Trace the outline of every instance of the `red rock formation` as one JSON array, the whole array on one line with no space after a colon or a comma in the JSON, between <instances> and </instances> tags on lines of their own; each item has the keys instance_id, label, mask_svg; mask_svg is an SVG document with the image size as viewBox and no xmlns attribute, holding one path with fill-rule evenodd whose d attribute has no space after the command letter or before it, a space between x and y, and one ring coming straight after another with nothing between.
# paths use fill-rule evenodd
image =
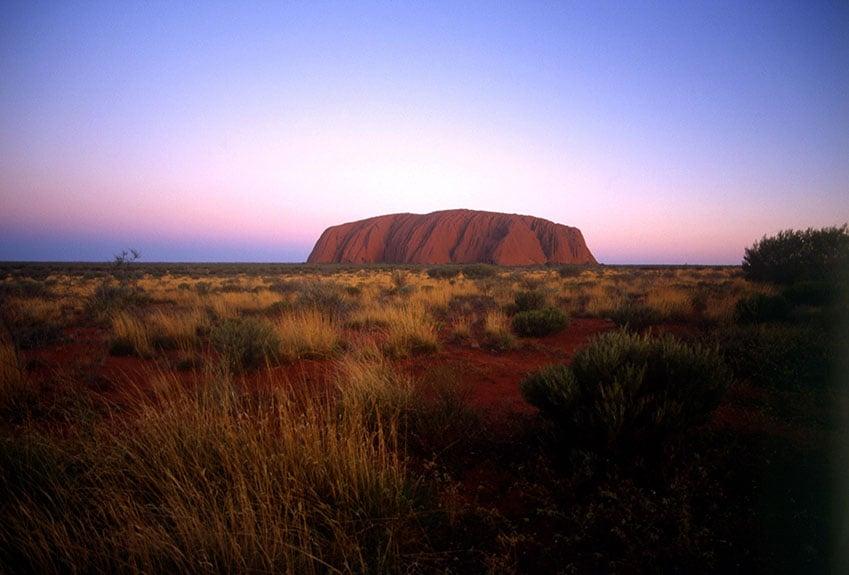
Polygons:
<instances>
[{"instance_id":1,"label":"red rock formation","mask_svg":"<svg viewBox=\"0 0 849 575\"><path fill-rule=\"evenodd\" d=\"M459 209L434 212L423 215L406 213L380 216L330 227L324 231L308 258L308 263L404 263L419 264L474 263L478 262L505 265L526 265L552 263L567 264L595 264L596 260L587 247L580 230L543 219L530 216Z\"/></svg>"}]
</instances>

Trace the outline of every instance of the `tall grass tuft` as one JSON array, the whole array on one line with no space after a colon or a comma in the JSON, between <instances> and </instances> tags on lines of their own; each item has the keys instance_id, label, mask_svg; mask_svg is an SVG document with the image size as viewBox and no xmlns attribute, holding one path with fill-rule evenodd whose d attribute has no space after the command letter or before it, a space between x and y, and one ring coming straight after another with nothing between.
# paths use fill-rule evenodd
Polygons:
<instances>
[{"instance_id":1,"label":"tall grass tuft","mask_svg":"<svg viewBox=\"0 0 849 575\"><path fill-rule=\"evenodd\" d=\"M110 352L114 355L138 355L144 357L151 355L152 351L151 335L143 319L133 314L126 312L117 312L112 317L112 327L113 337L110 343Z\"/></svg>"},{"instance_id":2,"label":"tall grass tuft","mask_svg":"<svg viewBox=\"0 0 849 575\"><path fill-rule=\"evenodd\" d=\"M285 315L275 323L275 329L279 342L281 355L285 358L291 360L302 358L325 358L333 356L341 347L341 331L337 323L316 309L306 309L290 315Z\"/></svg>"},{"instance_id":3,"label":"tall grass tuft","mask_svg":"<svg viewBox=\"0 0 849 575\"><path fill-rule=\"evenodd\" d=\"M389 322L386 328L386 335L384 350L390 357L406 357L412 354L427 353L435 351L440 347L435 326L431 318L421 306L401 306L394 309L389 318Z\"/></svg>"}]
</instances>

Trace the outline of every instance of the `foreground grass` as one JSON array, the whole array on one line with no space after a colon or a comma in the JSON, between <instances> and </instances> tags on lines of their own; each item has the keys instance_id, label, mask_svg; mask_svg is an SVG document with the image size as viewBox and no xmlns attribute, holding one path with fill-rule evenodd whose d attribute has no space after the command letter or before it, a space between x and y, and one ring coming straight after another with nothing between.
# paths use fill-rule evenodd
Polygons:
<instances>
[{"instance_id":1,"label":"foreground grass","mask_svg":"<svg viewBox=\"0 0 849 575\"><path fill-rule=\"evenodd\" d=\"M366 423L358 410L348 410L342 418L329 402L296 396L278 385L274 392L251 396L239 392L224 369L207 373L188 389L169 374L156 375L152 394L139 392L134 413L62 442L34 434L0 443L0 484L6 495L0 514L0 561L8 569L39 572L73 571L188 572L382 572L399 570L404 557L416 549L416 485L396 451L396 431L392 419Z\"/></svg>"}]
</instances>

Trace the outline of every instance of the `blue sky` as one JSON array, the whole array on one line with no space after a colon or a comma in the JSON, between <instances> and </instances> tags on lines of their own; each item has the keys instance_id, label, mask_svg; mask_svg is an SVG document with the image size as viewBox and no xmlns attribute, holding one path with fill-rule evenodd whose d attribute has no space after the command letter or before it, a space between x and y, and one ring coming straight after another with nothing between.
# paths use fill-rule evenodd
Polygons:
<instances>
[{"instance_id":1,"label":"blue sky","mask_svg":"<svg viewBox=\"0 0 849 575\"><path fill-rule=\"evenodd\" d=\"M139 248L145 260L301 261L325 226L385 213L424 212L458 207L531 214L581 228L597 259L607 263L737 263L751 241L784 228L833 225L849 220L849 6L846 2L578 3L247 3L4 2L0 10L0 259L105 260L125 245Z\"/></svg>"}]
</instances>

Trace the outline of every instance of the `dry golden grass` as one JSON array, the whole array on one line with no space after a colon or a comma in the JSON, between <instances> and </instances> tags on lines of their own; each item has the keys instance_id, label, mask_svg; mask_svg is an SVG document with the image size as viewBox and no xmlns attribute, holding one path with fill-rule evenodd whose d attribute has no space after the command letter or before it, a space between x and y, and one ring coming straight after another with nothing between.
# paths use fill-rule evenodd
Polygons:
<instances>
[{"instance_id":1,"label":"dry golden grass","mask_svg":"<svg viewBox=\"0 0 849 575\"><path fill-rule=\"evenodd\" d=\"M344 413L359 414L372 422L378 417L392 422L410 408L413 396L413 381L411 377L401 374L375 347L361 350L340 360L337 368L336 385L339 392L339 404Z\"/></svg>"},{"instance_id":2,"label":"dry golden grass","mask_svg":"<svg viewBox=\"0 0 849 575\"><path fill-rule=\"evenodd\" d=\"M489 347L505 350L515 347L516 343L516 338L512 331L510 319L507 315L498 310L488 311L484 318L483 335L485 344Z\"/></svg>"},{"instance_id":3,"label":"dry golden grass","mask_svg":"<svg viewBox=\"0 0 849 575\"><path fill-rule=\"evenodd\" d=\"M111 345L114 353L123 354L136 354L142 356L148 356L153 352L151 335L146 324L142 318L127 312L118 312L112 316L111 324L113 337Z\"/></svg>"},{"instance_id":4,"label":"dry golden grass","mask_svg":"<svg viewBox=\"0 0 849 575\"><path fill-rule=\"evenodd\" d=\"M664 286L656 289L649 290L645 298L645 304L650 308L657 312L662 318L672 320L681 319L685 318L692 313L692 290L688 290L683 288L669 287Z\"/></svg>"},{"instance_id":5,"label":"dry golden grass","mask_svg":"<svg viewBox=\"0 0 849 575\"><path fill-rule=\"evenodd\" d=\"M69 442L59 443L41 456L57 462L53 472L20 479L37 483L38 492L51 493L49 504L13 492L6 501L16 512L3 514L5 521L0 530L0 547L16 549L27 572L56 572L71 565L81 572L272 572L291 573L382 572L399 570L402 558L417 546L413 483L396 449L396 432L391 422L369 422L352 410L340 418L332 404L312 398L294 398L284 385L275 385L273 394L256 397L243 395L222 371L216 371L189 388L168 374L157 375L154 397L139 392L134 416L120 419ZM69 480L68 465L88 470Z\"/></svg>"},{"instance_id":6,"label":"dry golden grass","mask_svg":"<svg viewBox=\"0 0 849 575\"><path fill-rule=\"evenodd\" d=\"M10 298L4 302L4 315L13 319L13 321L18 321L28 323L60 323L63 319L63 308L60 301L37 298Z\"/></svg>"},{"instance_id":7,"label":"dry golden grass","mask_svg":"<svg viewBox=\"0 0 849 575\"><path fill-rule=\"evenodd\" d=\"M466 316L460 316L453 322L452 329L452 335L456 340L463 341L467 340L471 338L471 320Z\"/></svg>"},{"instance_id":8,"label":"dry golden grass","mask_svg":"<svg viewBox=\"0 0 849 575\"><path fill-rule=\"evenodd\" d=\"M21 365L15 348L11 341L4 337L0 337L0 404L5 404L7 399L14 395L16 391L24 382L24 375L23 366Z\"/></svg>"},{"instance_id":9,"label":"dry golden grass","mask_svg":"<svg viewBox=\"0 0 849 575\"><path fill-rule=\"evenodd\" d=\"M198 346L200 342L199 333L206 330L209 326L209 318L202 308L197 307L186 310L158 310L149 316L147 322L154 339L165 345L176 347L185 351L189 350Z\"/></svg>"},{"instance_id":10,"label":"dry golden grass","mask_svg":"<svg viewBox=\"0 0 849 575\"><path fill-rule=\"evenodd\" d=\"M289 315L285 315L275 322L275 330L280 342L280 352L283 357L291 360L299 358L325 358L333 356L341 347L341 330L335 322L319 311L314 309L308 309Z\"/></svg>"},{"instance_id":11,"label":"dry golden grass","mask_svg":"<svg viewBox=\"0 0 849 575\"><path fill-rule=\"evenodd\" d=\"M391 357L406 357L415 353L424 353L436 351L439 346L436 327L431 317L421 305L404 305L388 307L383 310L383 317L386 321L384 351Z\"/></svg>"},{"instance_id":12,"label":"dry golden grass","mask_svg":"<svg viewBox=\"0 0 849 575\"><path fill-rule=\"evenodd\" d=\"M209 295L207 299L208 304L218 318L231 319L246 313L258 313L265 310L273 304L282 300L279 295L269 291L265 290L257 292L231 292L217 293Z\"/></svg>"}]
</instances>

